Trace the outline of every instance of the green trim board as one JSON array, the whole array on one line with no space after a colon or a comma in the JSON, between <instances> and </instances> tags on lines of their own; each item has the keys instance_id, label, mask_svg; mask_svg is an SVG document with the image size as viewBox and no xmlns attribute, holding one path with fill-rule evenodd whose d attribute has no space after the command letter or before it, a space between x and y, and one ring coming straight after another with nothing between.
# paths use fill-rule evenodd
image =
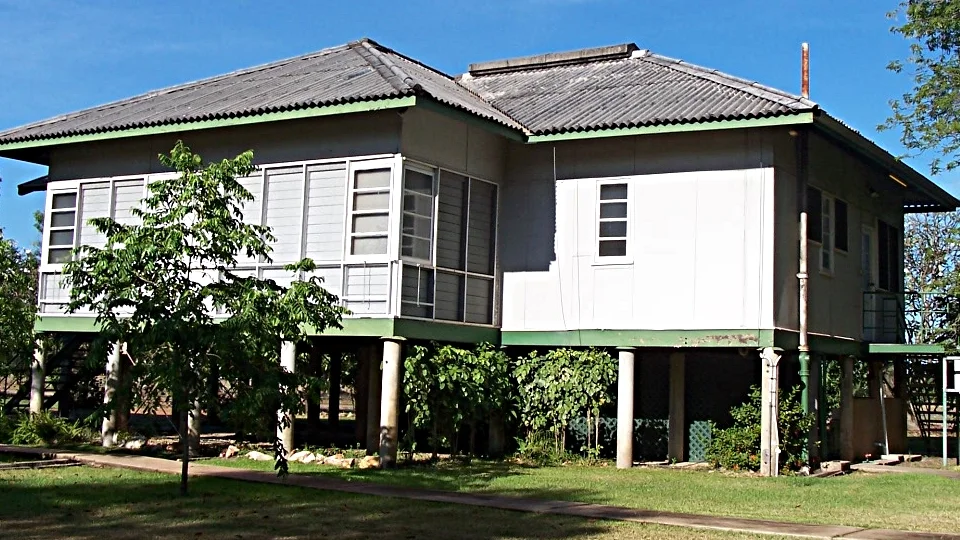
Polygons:
<instances>
[{"instance_id":1,"label":"green trim board","mask_svg":"<svg viewBox=\"0 0 960 540\"><path fill-rule=\"evenodd\" d=\"M693 123L656 125L626 128L614 128L529 136L527 142L534 143L626 136L692 132L732 129L758 128L804 124L813 124L815 115L811 112L797 114L764 118L714 121Z\"/></svg>"},{"instance_id":2,"label":"green trim board","mask_svg":"<svg viewBox=\"0 0 960 540\"><path fill-rule=\"evenodd\" d=\"M752 330L736 329L734 330L581 330L559 331L505 331L501 333L501 344L507 346L581 346L614 347L751 347L755 348L773 346L774 340L774 330Z\"/></svg>"},{"instance_id":3,"label":"green trim board","mask_svg":"<svg viewBox=\"0 0 960 540\"><path fill-rule=\"evenodd\" d=\"M871 354L913 355L942 355L946 353L945 349L942 345L932 344L898 344L876 343L871 343L866 345L866 353Z\"/></svg>"},{"instance_id":4,"label":"green trim board","mask_svg":"<svg viewBox=\"0 0 960 540\"><path fill-rule=\"evenodd\" d=\"M398 98L391 98L323 106L296 110L265 113L247 116L179 123L87 134L56 137L5 143L0 143L0 152L7 151L30 149L69 144L144 136L263 123L362 112L370 112L391 109L411 107L417 105L417 98L413 96Z\"/></svg>"},{"instance_id":5,"label":"green trim board","mask_svg":"<svg viewBox=\"0 0 960 540\"><path fill-rule=\"evenodd\" d=\"M500 332L498 328L437 321L432 321L398 318L350 318L342 320L342 329L328 329L321 334L317 334L315 328L305 328L306 333L311 336L378 337L396 336L411 339L467 343L489 342L499 344ZM68 332L73 333L95 333L100 331L94 316L50 316L38 315L35 322L34 331L42 333Z\"/></svg>"}]
</instances>

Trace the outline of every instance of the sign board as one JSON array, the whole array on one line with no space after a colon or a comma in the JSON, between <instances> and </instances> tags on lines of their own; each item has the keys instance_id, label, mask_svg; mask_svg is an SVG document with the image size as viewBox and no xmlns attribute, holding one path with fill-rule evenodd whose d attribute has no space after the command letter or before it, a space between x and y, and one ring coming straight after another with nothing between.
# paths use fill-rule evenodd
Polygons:
<instances>
[{"instance_id":1,"label":"sign board","mask_svg":"<svg viewBox=\"0 0 960 540\"><path fill-rule=\"evenodd\" d=\"M944 360L944 391L947 392L960 393L960 357L946 357Z\"/></svg>"}]
</instances>

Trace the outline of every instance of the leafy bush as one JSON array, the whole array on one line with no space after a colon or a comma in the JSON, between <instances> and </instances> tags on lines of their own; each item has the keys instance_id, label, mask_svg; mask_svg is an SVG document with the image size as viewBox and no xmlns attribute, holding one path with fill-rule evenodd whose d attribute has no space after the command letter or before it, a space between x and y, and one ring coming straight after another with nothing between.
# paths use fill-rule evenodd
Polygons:
<instances>
[{"instance_id":1,"label":"leafy bush","mask_svg":"<svg viewBox=\"0 0 960 540\"><path fill-rule=\"evenodd\" d=\"M732 427L725 429L714 429L712 438L707 449L706 458L713 466L736 470L760 470L761 416L761 396L760 389L754 385L747 401L732 408L730 412L733 422ZM781 470L792 471L799 469L803 464L803 452L807 443L807 434L815 421L812 414L804 415L800 401L800 387L796 386L787 392L780 392L778 420Z\"/></svg>"},{"instance_id":2,"label":"leafy bush","mask_svg":"<svg viewBox=\"0 0 960 540\"><path fill-rule=\"evenodd\" d=\"M533 464L539 466L548 466L560 464L568 457L566 452L557 448L553 434L549 432L532 432L527 434L526 438L520 438L516 439L517 445L517 456L521 461Z\"/></svg>"},{"instance_id":3,"label":"leafy bush","mask_svg":"<svg viewBox=\"0 0 960 540\"><path fill-rule=\"evenodd\" d=\"M11 434L14 428L14 422L8 417L4 414L0 413L0 442L5 442L10 441Z\"/></svg>"},{"instance_id":4,"label":"leafy bush","mask_svg":"<svg viewBox=\"0 0 960 540\"><path fill-rule=\"evenodd\" d=\"M405 360L403 385L412 429L407 434L406 446L414 448L414 429L429 429L430 441L435 456L440 446L448 446L455 455L458 450L458 435L465 426L470 432L470 453L475 453L475 436L479 425L487 421L493 413L512 414L513 389L510 378L510 363L506 354L490 344L482 343L472 350L434 343L429 347L415 346Z\"/></svg>"},{"instance_id":5,"label":"leafy bush","mask_svg":"<svg viewBox=\"0 0 960 540\"><path fill-rule=\"evenodd\" d=\"M583 414L586 419L586 443L581 449L594 456L600 455L601 447L598 438L600 428L599 417L601 407L611 402L611 388L616 380L617 370L616 363L607 352L597 349L578 350L562 348L553 350L541 355L535 351L518 359L514 372L519 389L521 421L527 432L527 436L547 432L553 435L556 452L560 453L567 449L566 436L570 423Z\"/></svg>"},{"instance_id":6,"label":"leafy bush","mask_svg":"<svg viewBox=\"0 0 960 540\"><path fill-rule=\"evenodd\" d=\"M85 442L92 439L92 434L78 422L71 423L64 419L55 416L45 411L33 416L24 415L19 418L9 434L9 443L23 445L57 445L67 443Z\"/></svg>"}]
</instances>

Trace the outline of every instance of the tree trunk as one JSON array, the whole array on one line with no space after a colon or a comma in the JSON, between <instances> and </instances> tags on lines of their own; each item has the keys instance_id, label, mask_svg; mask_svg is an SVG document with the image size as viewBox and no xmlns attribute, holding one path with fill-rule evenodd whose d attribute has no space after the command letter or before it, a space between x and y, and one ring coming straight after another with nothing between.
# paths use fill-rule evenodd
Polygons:
<instances>
[{"instance_id":1,"label":"tree trunk","mask_svg":"<svg viewBox=\"0 0 960 540\"><path fill-rule=\"evenodd\" d=\"M439 433L439 428L438 421L435 416L433 421L432 430L432 460L435 461L438 459Z\"/></svg>"},{"instance_id":2,"label":"tree trunk","mask_svg":"<svg viewBox=\"0 0 960 540\"><path fill-rule=\"evenodd\" d=\"M180 485L180 495L185 497L188 493L188 471L190 452L190 447L188 439L188 422L189 408L185 404L181 404L180 411L180 433L179 435L182 455L181 456L182 461Z\"/></svg>"},{"instance_id":3,"label":"tree trunk","mask_svg":"<svg viewBox=\"0 0 960 540\"><path fill-rule=\"evenodd\" d=\"M586 446L588 450L592 447L591 442L592 434L592 430L590 410L587 408L586 415Z\"/></svg>"},{"instance_id":4,"label":"tree trunk","mask_svg":"<svg viewBox=\"0 0 960 540\"><path fill-rule=\"evenodd\" d=\"M329 430L335 441L339 430L340 402L341 377L342 365L342 353L333 353L330 358L329 381L328 425Z\"/></svg>"},{"instance_id":5,"label":"tree trunk","mask_svg":"<svg viewBox=\"0 0 960 540\"><path fill-rule=\"evenodd\" d=\"M469 442L469 456L476 456L476 436L477 430L475 421L470 423Z\"/></svg>"}]
</instances>

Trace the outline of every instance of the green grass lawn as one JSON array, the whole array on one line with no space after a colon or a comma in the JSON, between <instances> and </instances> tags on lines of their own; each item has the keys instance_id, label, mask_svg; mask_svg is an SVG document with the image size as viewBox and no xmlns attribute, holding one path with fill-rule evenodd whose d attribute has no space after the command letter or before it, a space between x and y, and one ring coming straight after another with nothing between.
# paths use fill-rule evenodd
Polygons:
<instances>
[{"instance_id":1,"label":"green grass lawn","mask_svg":"<svg viewBox=\"0 0 960 540\"><path fill-rule=\"evenodd\" d=\"M450 463L405 466L393 471L345 469L291 463L291 473L316 474L356 481L367 481L444 490L495 493L511 495L618 505L644 509L777 520L782 521L938 532L960 531L960 481L919 474L872 474L859 472L848 476L819 479L806 477L761 478L712 472L638 468L622 471L606 466L573 466L530 468L499 462L475 461L469 465ZM231 460L217 459L206 463L272 471L273 462L258 462L240 458Z\"/></svg>"},{"instance_id":2,"label":"green grass lawn","mask_svg":"<svg viewBox=\"0 0 960 540\"><path fill-rule=\"evenodd\" d=\"M555 516L312 490L290 486L267 485L212 478L191 478L191 495L184 499L177 495L178 477L124 470L75 467L63 469L0 471L0 538L34 539L39 538L93 539L112 538L172 538L215 539L304 538L403 540L435 538L455 538L485 540L520 538L557 539L753 539L757 536Z\"/></svg>"}]
</instances>

